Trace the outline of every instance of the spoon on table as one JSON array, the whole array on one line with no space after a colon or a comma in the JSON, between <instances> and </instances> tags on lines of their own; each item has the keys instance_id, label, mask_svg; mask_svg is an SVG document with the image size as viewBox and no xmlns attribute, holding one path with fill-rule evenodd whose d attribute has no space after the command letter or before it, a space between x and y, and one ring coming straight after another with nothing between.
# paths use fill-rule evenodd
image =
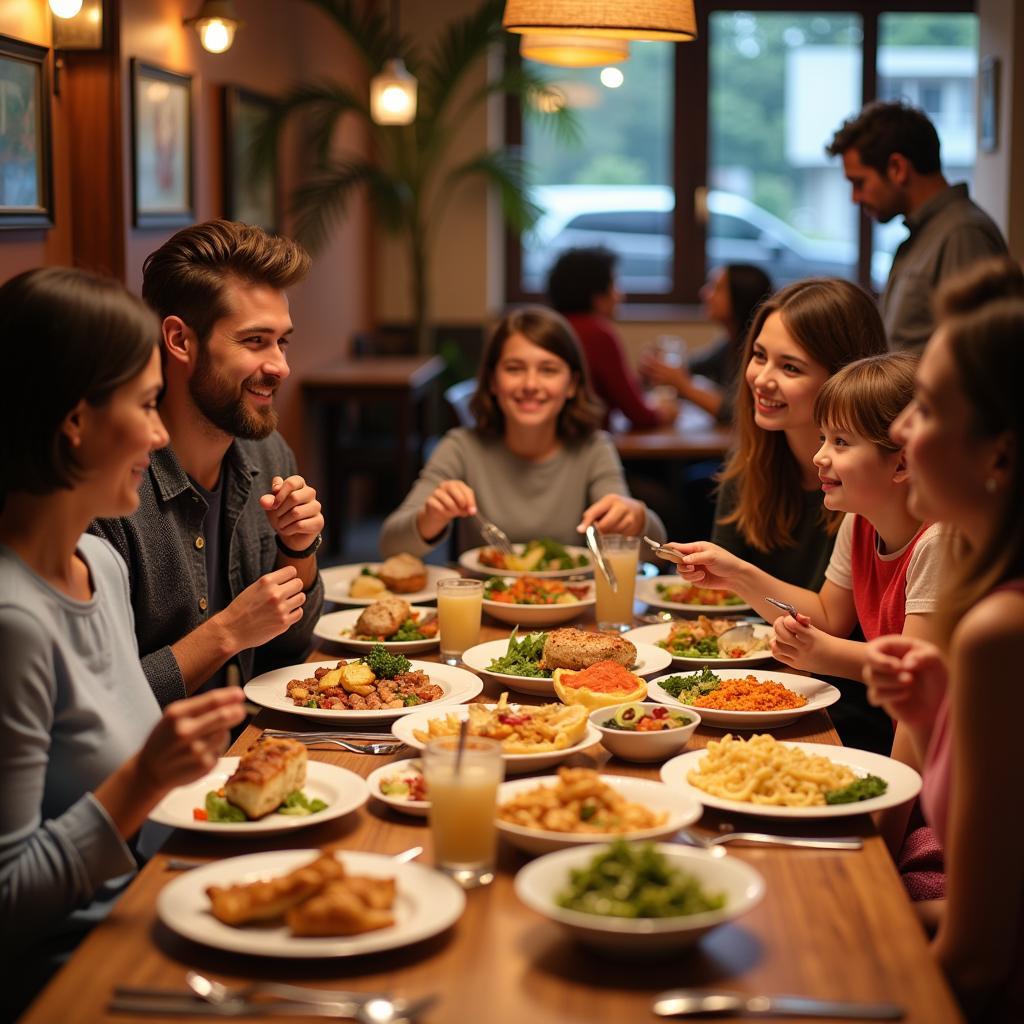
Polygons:
<instances>
[{"instance_id":1,"label":"spoon on table","mask_svg":"<svg viewBox=\"0 0 1024 1024\"><path fill-rule=\"evenodd\" d=\"M793 1016L832 1017L845 1019L900 1020L905 1014L903 1008L895 1004L881 1002L871 1003L817 999L793 996L751 996L736 992L687 989L665 991L656 997L650 1008L655 1015L666 1017L698 1015Z\"/></svg>"}]
</instances>

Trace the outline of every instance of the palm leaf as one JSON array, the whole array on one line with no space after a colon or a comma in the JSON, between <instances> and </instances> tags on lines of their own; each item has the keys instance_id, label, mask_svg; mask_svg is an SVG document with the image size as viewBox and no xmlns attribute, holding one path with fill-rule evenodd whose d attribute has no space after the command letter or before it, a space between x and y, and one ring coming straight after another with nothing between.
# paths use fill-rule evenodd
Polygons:
<instances>
[{"instance_id":1,"label":"palm leaf","mask_svg":"<svg viewBox=\"0 0 1024 1024\"><path fill-rule=\"evenodd\" d=\"M543 213L543 209L531 200L528 193L528 165L517 151L508 149L495 149L482 152L454 168L446 175L443 193L446 197L462 181L471 177L481 177L498 190L505 219L514 230L522 232L532 227Z\"/></svg>"},{"instance_id":2,"label":"palm leaf","mask_svg":"<svg viewBox=\"0 0 1024 1024\"><path fill-rule=\"evenodd\" d=\"M359 159L337 160L315 177L297 188L292 197L292 211L295 217L295 235L314 251L321 246L334 222L343 218L352 195L360 188L365 188L380 223L391 230L397 230L407 225L411 196L403 185L369 161Z\"/></svg>"},{"instance_id":3,"label":"palm leaf","mask_svg":"<svg viewBox=\"0 0 1024 1024\"><path fill-rule=\"evenodd\" d=\"M376 71L387 58L400 55L396 48L398 42L386 17L383 6L359 0L307 0L307 2L325 13L351 41L371 71Z\"/></svg>"}]
</instances>

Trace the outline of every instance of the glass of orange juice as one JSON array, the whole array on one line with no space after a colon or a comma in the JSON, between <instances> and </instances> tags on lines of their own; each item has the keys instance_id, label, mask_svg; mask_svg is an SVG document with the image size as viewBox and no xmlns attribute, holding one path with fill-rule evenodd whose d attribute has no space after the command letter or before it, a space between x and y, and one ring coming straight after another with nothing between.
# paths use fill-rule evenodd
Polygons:
<instances>
[{"instance_id":1,"label":"glass of orange juice","mask_svg":"<svg viewBox=\"0 0 1024 1024\"><path fill-rule=\"evenodd\" d=\"M594 570L596 606L595 613L599 630L625 631L633 627L633 604L638 561L639 538L615 534L601 534L599 538L600 549L616 580L616 590L612 590L600 568L595 563Z\"/></svg>"},{"instance_id":2,"label":"glass of orange juice","mask_svg":"<svg viewBox=\"0 0 1024 1024\"><path fill-rule=\"evenodd\" d=\"M449 736L432 740L423 751L423 769L430 805L429 818L437 867L467 889L493 882L497 839L496 817L497 789L505 773L500 741L483 737L467 736L461 758L458 757L458 736Z\"/></svg>"},{"instance_id":3,"label":"glass of orange juice","mask_svg":"<svg viewBox=\"0 0 1024 1024\"><path fill-rule=\"evenodd\" d=\"M483 591L483 582L477 579L454 578L438 580L438 620L441 656L444 662L456 666L464 651L478 643L481 623Z\"/></svg>"}]
</instances>

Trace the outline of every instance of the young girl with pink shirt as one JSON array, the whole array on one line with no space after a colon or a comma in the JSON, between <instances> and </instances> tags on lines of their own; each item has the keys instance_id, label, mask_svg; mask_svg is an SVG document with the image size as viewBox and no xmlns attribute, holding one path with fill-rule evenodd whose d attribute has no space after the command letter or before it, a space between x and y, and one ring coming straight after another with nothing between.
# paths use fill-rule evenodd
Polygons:
<instances>
[{"instance_id":1,"label":"young girl with pink shirt","mask_svg":"<svg viewBox=\"0 0 1024 1024\"><path fill-rule=\"evenodd\" d=\"M821 445L814 457L826 509L845 513L821 590L817 592L786 583L715 545L703 542L671 545L684 556L678 571L687 582L734 591L776 626L771 648L778 660L805 670L860 680L866 644L848 639L858 621L867 640L891 631L909 636L927 636L927 618L934 609L938 577L938 532L906 509L907 475L901 448L889 436L889 428L912 394L916 357L906 353L871 356L848 365L825 382L816 398L813 415L821 431ZM798 614L779 616L768 596L793 605Z\"/></svg>"}]
</instances>

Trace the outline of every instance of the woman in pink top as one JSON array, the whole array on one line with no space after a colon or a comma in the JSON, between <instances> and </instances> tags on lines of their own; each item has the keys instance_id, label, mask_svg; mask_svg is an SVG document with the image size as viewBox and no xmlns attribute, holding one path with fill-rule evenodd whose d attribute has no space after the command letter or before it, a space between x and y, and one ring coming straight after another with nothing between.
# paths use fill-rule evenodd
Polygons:
<instances>
[{"instance_id":1,"label":"woman in pink top","mask_svg":"<svg viewBox=\"0 0 1024 1024\"><path fill-rule=\"evenodd\" d=\"M1024 791L1019 750L1024 703L1019 667L1024 638L1024 407L1019 394L1024 373L1024 299L1000 299L943 320L921 358L914 400L893 425L893 437L904 446L910 478L910 507L919 518L937 520L953 528L935 632L941 647L903 636L880 638L869 645L865 676L871 699L906 726L924 769L923 810L943 844L946 856L947 898L933 908L938 925L932 948L972 1021L1024 1021Z\"/></svg>"}]
</instances>

